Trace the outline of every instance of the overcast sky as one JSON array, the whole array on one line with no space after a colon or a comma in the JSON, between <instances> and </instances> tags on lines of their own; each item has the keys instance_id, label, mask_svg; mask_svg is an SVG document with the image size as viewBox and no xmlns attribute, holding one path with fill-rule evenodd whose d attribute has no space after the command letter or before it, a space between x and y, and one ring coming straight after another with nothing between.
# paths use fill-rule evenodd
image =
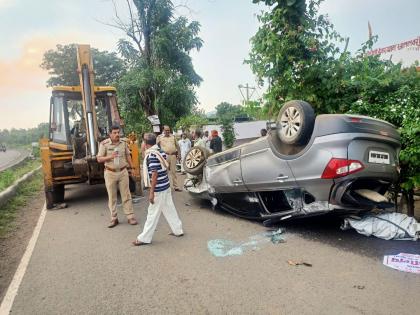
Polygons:
<instances>
[{"instance_id":1,"label":"overcast sky","mask_svg":"<svg viewBox=\"0 0 420 315\"><path fill-rule=\"evenodd\" d=\"M124 36L119 31L103 25L98 21L111 21L113 14L112 2L108 0L63 0L59 1L45 0L0 0L0 100L0 129L13 127L18 128L35 127L38 123L47 121L50 91L44 84L49 75L39 67L44 52L57 44L80 43L87 43L94 47L105 50L115 51L117 40ZM252 4L252 0L186 0L190 8L189 17L199 21L202 26L200 35L204 42L203 48L197 53L193 53L193 60L196 70L202 77L204 81L197 91L201 108L210 111L220 102L225 101L237 104L241 102L241 95L238 89L239 84L255 85L255 79L248 66L243 64L248 55L250 48L249 40L258 28L256 14L265 7ZM370 21L374 33L379 35L378 48L420 36L420 23L417 15L420 10L420 0L326 0L321 7L322 13L327 13L339 32L344 36L350 36L350 49L355 52L367 38L367 22ZM121 5L122 15L125 1L116 0Z\"/></svg>"}]
</instances>

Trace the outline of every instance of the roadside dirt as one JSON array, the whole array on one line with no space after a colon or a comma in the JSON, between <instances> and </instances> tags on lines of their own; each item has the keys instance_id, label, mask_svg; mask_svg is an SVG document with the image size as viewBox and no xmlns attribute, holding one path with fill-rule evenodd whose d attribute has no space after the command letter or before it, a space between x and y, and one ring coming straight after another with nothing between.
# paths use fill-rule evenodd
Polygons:
<instances>
[{"instance_id":1,"label":"roadside dirt","mask_svg":"<svg viewBox=\"0 0 420 315\"><path fill-rule=\"evenodd\" d=\"M0 238L0 301L2 300L12 279L26 248L35 226L38 220L39 216L44 204L43 192L34 195L27 203L25 207L17 210L17 215L10 232Z\"/></svg>"}]
</instances>

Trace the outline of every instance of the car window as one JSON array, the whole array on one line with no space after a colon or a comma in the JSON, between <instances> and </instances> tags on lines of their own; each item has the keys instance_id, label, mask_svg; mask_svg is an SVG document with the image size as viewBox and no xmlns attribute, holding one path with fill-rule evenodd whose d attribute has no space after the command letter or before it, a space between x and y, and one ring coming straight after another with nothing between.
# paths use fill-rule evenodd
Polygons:
<instances>
[{"instance_id":1,"label":"car window","mask_svg":"<svg viewBox=\"0 0 420 315\"><path fill-rule=\"evenodd\" d=\"M213 158L210 158L207 163L208 166L219 164L234 160L238 159L240 155L240 149L237 150L231 151L229 151L222 155L219 155Z\"/></svg>"}]
</instances>

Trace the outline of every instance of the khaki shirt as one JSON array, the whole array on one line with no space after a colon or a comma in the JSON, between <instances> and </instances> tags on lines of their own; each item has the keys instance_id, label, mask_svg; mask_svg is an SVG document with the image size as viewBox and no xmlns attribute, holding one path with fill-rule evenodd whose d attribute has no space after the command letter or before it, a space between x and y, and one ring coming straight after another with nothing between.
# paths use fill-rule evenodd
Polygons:
<instances>
[{"instance_id":1,"label":"khaki shirt","mask_svg":"<svg viewBox=\"0 0 420 315\"><path fill-rule=\"evenodd\" d=\"M179 151L178 144L174 135L170 135L167 137L163 135L159 135L157 139L157 144L159 144L162 150L166 153L171 155Z\"/></svg>"},{"instance_id":2,"label":"khaki shirt","mask_svg":"<svg viewBox=\"0 0 420 315\"><path fill-rule=\"evenodd\" d=\"M103 157L111 156L115 149L118 148L119 156L119 165L115 165L114 160L115 159L105 162L105 166L114 169L118 168L116 167L122 168L128 166L127 157L130 153L126 142L125 141L120 139L119 143L115 144L112 143L111 139L106 139L100 143L99 149L98 156Z\"/></svg>"}]
</instances>

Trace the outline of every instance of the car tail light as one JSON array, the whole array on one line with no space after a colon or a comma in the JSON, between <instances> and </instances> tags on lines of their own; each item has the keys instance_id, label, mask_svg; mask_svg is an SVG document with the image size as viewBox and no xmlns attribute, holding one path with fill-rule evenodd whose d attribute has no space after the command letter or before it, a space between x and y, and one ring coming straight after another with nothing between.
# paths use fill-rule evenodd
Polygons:
<instances>
[{"instance_id":1,"label":"car tail light","mask_svg":"<svg viewBox=\"0 0 420 315\"><path fill-rule=\"evenodd\" d=\"M343 159L332 158L329 162L325 168L321 178L326 179L331 179L345 176L359 171L363 169L364 167L360 161Z\"/></svg>"},{"instance_id":2,"label":"car tail light","mask_svg":"<svg viewBox=\"0 0 420 315\"><path fill-rule=\"evenodd\" d=\"M350 122L357 123L359 123L363 120L361 118L355 117L351 117L350 120Z\"/></svg>"}]
</instances>

